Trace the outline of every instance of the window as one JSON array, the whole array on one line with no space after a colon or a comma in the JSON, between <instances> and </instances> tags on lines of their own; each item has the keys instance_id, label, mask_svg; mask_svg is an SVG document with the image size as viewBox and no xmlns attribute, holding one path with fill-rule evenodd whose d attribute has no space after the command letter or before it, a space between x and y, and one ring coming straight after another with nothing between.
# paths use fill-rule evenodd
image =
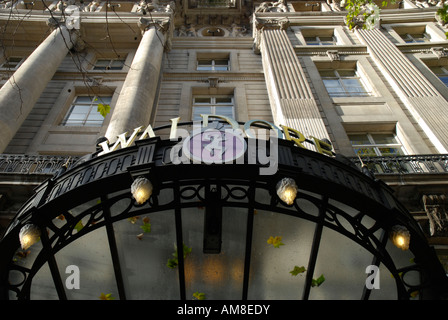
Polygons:
<instances>
[{"instance_id":1,"label":"window","mask_svg":"<svg viewBox=\"0 0 448 320\"><path fill-rule=\"evenodd\" d=\"M431 41L431 37L428 33L424 32L423 33L411 34L407 33L402 35L400 35L405 42L408 43L422 43L429 42Z\"/></svg>"},{"instance_id":2,"label":"window","mask_svg":"<svg viewBox=\"0 0 448 320\"><path fill-rule=\"evenodd\" d=\"M77 96L71 106L61 125L66 126L102 126L104 118L98 111L98 104L110 104L113 96L85 96Z\"/></svg>"},{"instance_id":3,"label":"window","mask_svg":"<svg viewBox=\"0 0 448 320\"><path fill-rule=\"evenodd\" d=\"M352 146L355 153L360 156L395 156L404 154L403 148L397 137L392 133L362 133L358 134L348 134Z\"/></svg>"},{"instance_id":4,"label":"window","mask_svg":"<svg viewBox=\"0 0 448 320\"><path fill-rule=\"evenodd\" d=\"M336 45L337 41L337 40L335 36L308 36L310 37L305 37L306 44L309 45Z\"/></svg>"},{"instance_id":5,"label":"window","mask_svg":"<svg viewBox=\"0 0 448 320\"><path fill-rule=\"evenodd\" d=\"M228 71L229 69L229 60L227 59L198 59L197 64L197 70L200 71Z\"/></svg>"},{"instance_id":6,"label":"window","mask_svg":"<svg viewBox=\"0 0 448 320\"><path fill-rule=\"evenodd\" d=\"M448 86L448 67L438 66L432 66L430 67L429 67L434 74L447 86Z\"/></svg>"},{"instance_id":7,"label":"window","mask_svg":"<svg viewBox=\"0 0 448 320\"><path fill-rule=\"evenodd\" d=\"M227 116L227 117L234 118L234 105L233 96L224 95L220 96L195 96L193 99L193 105L192 120L197 121L202 120L200 114L207 114Z\"/></svg>"},{"instance_id":8,"label":"window","mask_svg":"<svg viewBox=\"0 0 448 320\"><path fill-rule=\"evenodd\" d=\"M2 65L1 67L7 69L14 69L18 68L23 61L24 59L21 57L9 57Z\"/></svg>"},{"instance_id":9,"label":"window","mask_svg":"<svg viewBox=\"0 0 448 320\"><path fill-rule=\"evenodd\" d=\"M356 70L350 69L340 69L336 70L332 69L323 69L319 71L325 86L328 92L331 97L351 97L362 96L360 97L370 96L370 92L368 92Z\"/></svg>"},{"instance_id":10,"label":"window","mask_svg":"<svg viewBox=\"0 0 448 320\"><path fill-rule=\"evenodd\" d=\"M123 59L98 59L95 63L93 69L94 70L122 70L125 60Z\"/></svg>"}]
</instances>

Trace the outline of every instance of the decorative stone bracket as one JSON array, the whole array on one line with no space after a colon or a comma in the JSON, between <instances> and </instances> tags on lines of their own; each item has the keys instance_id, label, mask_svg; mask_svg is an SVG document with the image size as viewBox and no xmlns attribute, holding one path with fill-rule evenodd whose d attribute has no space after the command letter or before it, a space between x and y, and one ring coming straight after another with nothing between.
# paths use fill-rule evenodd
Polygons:
<instances>
[{"instance_id":1,"label":"decorative stone bracket","mask_svg":"<svg viewBox=\"0 0 448 320\"><path fill-rule=\"evenodd\" d=\"M422 199L427 216L429 220L430 234L432 236L448 236L448 223L447 204L447 200L445 195L423 195Z\"/></svg>"}]
</instances>

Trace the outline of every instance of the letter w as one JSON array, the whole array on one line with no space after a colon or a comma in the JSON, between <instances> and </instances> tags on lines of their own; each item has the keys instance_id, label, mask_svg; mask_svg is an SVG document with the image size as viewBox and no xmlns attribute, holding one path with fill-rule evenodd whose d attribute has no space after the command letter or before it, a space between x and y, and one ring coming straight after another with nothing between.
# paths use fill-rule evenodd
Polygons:
<instances>
[{"instance_id":1,"label":"letter w","mask_svg":"<svg viewBox=\"0 0 448 320\"><path fill-rule=\"evenodd\" d=\"M127 141L126 136L127 132L118 135L118 139L115 143L110 149L107 141L98 144L102 147L103 151L97 155L99 156L117 150L120 145L122 147L120 148L125 148L129 146L134 142L137 137L137 135L141 130L144 127L142 126L139 127L134 129L134 131Z\"/></svg>"}]
</instances>

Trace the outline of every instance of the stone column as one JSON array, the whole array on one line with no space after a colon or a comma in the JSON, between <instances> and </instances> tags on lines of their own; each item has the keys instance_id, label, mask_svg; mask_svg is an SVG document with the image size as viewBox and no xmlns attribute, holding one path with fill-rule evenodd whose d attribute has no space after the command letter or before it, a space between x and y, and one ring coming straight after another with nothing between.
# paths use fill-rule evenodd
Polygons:
<instances>
[{"instance_id":1,"label":"stone column","mask_svg":"<svg viewBox=\"0 0 448 320\"><path fill-rule=\"evenodd\" d=\"M170 28L170 18L156 21L141 18L138 23L143 35L117 101L113 111L111 119L105 135L111 144L117 140L117 135L127 132L132 132L135 128L148 125L150 121L157 95L163 56L164 51L167 46L167 33Z\"/></svg>"},{"instance_id":2,"label":"stone column","mask_svg":"<svg viewBox=\"0 0 448 320\"><path fill-rule=\"evenodd\" d=\"M379 29L367 30L357 29L355 32L360 40L369 48L370 55L402 101L408 110L440 153L448 153L448 130L445 129L448 122L448 103L437 90L420 72L411 62Z\"/></svg>"},{"instance_id":3,"label":"stone column","mask_svg":"<svg viewBox=\"0 0 448 320\"><path fill-rule=\"evenodd\" d=\"M0 153L3 152L34 106L36 102L51 79L62 61L77 42L78 38L77 32L68 30L64 25L57 23L54 19L50 19L47 24L54 29L52 32L33 52L0 89Z\"/></svg>"},{"instance_id":4,"label":"stone column","mask_svg":"<svg viewBox=\"0 0 448 320\"><path fill-rule=\"evenodd\" d=\"M289 25L288 20L268 20L266 23L261 20L255 20L255 28L257 32L255 42L256 48L261 52L264 72L268 88L274 121L278 125L282 124L299 131L306 135L314 136L319 139L329 139L329 136L301 65L288 37L286 31Z\"/></svg>"}]
</instances>

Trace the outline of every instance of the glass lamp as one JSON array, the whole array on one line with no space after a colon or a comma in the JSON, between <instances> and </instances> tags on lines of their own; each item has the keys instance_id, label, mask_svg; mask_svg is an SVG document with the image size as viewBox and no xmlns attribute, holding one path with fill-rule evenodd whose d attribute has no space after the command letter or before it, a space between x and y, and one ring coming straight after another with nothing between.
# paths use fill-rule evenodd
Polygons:
<instances>
[{"instance_id":1,"label":"glass lamp","mask_svg":"<svg viewBox=\"0 0 448 320\"><path fill-rule=\"evenodd\" d=\"M284 178L278 182L276 187L276 191L278 196L282 201L288 205L292 205L293 204L298 192L298 188L294 180L290 178Z\"/></svg>"},{"instance_id":2,"label":"glass lamp","mask_svg":"<svg viewBox=\"0 0 448 320\"><path fill-rule=\"evenodd\" d=\"M25 224L21 229L19 233L19 238L22 249L25 250L32 246L34 244L39 241L40 237L40 229L36 226L32 224Z\"/></svg>"},{"instance_id":3,"label":"glass lamp","mask_svg":"<svg viewBox=\"0 0 448 320\"><path fill-rule=\"evenodd\" d=\"M410 234L409 230L405 227L400 225L396 225L391 229L390 236L391 240L395 246L403 250L407 250L409 249L410 239Z\"/></svg>"},{"instance_id":4,"label":"glass lamp","mask_svg":"<svg viewBox=\"0 0 448 320\"><path fill-rule=\"evenodd\" d=\"M134 181L131 186L131 191L132 195L138 204L142 204L148 200L152 194L153 190L153 186L152 184L147 178L143 177L139 177L134 180Z\"/></svg>"}]
</instances>

